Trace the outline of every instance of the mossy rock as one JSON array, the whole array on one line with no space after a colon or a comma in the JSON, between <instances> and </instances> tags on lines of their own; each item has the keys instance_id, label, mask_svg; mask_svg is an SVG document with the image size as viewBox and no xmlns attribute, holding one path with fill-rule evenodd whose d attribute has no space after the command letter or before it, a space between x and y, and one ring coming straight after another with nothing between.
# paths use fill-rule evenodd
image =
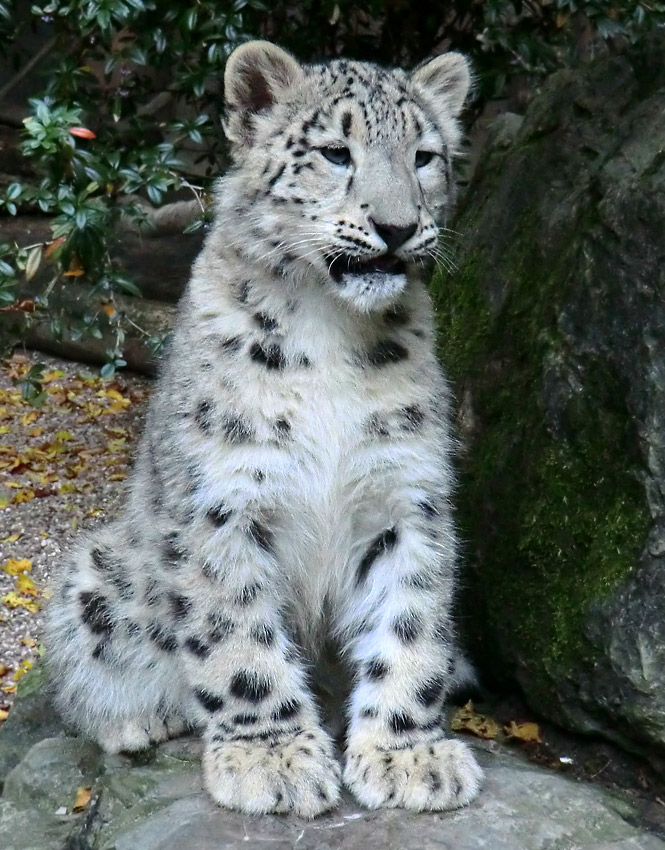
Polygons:
<instances>
[{"instance_id":1,"label":"mossy rock","mask_svg":"<svg viewBox=\"0 0 665 850\"><path fill-rule=\"evenodd\" d=\"M456 273L439 273L432 286L440 318L441 354L460 401L460 427L465 444L460 463L459 523L467 545L463 618L485 673L499 683L517 679L534 708L573 729L601 733L627 745L665 752L665 276L665 38L660 33L638 49L552 76L520 122L510 115L494 129L453 227L461 233Z\"/></svg>"}]
</instances>

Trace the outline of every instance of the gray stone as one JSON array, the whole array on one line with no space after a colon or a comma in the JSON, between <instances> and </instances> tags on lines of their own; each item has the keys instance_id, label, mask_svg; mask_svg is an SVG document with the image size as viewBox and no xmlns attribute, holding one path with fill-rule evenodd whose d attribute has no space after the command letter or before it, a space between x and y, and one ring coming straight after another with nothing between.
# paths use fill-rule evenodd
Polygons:
<instances>
[{"instance_id":1,"label":"gray stone","mask_svg":"<svg viewBox=\"0 0 665 850\"><path fill-rule=\"evenodd\" d=\"M47 691L45 666L41 664L21 679L18 689L19 698L13 705L8 720L4 722L0 728L0 790L9 772L15 766L30 746L47 737L53 737L64 733L62 721L53 708Z\"/></svg>"},{"instance_id":2,"label":"gray stone","mask_svg":"<svg viewBox=\"0 0 665 850\"><path fill-rule=\"evenodd\" d=\"M661 763L665 753L665 309L665 62L665 36L661 31L620 55L604 57L587 67L554 74L519 122L506 118L489 137L453 228L461 232L457 274L439 276L432 287L439 307L443 358L453 376L466 443L459 496L461 523L469 557L466 607L474 623L477 656L484 667L504 680L517 680L533 708L568 728L604 735Z\"/></svg>"},{"instance_id":3,"label":"gray stone","mask_svg":"<svg viewBox=\"0 0 665 850\"><path fill-rule=\"evenodd\" d=\"M590 850L665 850L664 841L631 825L636 813L629 804L602 791L526 763L498 747L478 747L478 755L486 771L486 785L478 801L466 808L452 813L406 813L400 810L367 812L346 795L339 809L313 821L281 816L250 817L219 809L202 790L198 739L180 739L134 757L104 755L93 744L61 737L37 743L8 777L0 806L0 846L5 850L49 850L93 847L97 850L237 850L267 845L276 850L335 850L407 850ZM84 814L70 814L77 787L82 785L92 787L92 799Z\"/></svg>"}]
</instances>

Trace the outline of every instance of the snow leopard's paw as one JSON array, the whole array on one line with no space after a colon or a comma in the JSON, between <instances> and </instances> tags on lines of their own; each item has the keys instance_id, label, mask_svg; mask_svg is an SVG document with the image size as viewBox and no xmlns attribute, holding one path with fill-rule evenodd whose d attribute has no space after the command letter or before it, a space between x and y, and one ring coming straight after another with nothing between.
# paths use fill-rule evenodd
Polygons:
<instances>
[{"instance_id":1,"label":"snow leopard's paw","mask_svg":"<svg viewBox=\"0 0 665 850\"><path fill-rule=\"evenodd\" d=\"M332 742L322 730L316 728L283 738L243 740L207 740L203 760L204 774L208 791L216 802L223 806L250 814L275 813L291 813L310 818L334 807L339 800L340 768L334 757Z\"/></svg>"},{"instance_id":2,"label":"snow leopard's paw","mask_svg":"<svg viewBox=\"0 0 665 850\"><path fill-rule=\"evenodd\" d=\"M460 741L441 739L433 742L420 742L403 749L372 748L354 750L352 745L347 753L344 780L358 801L370 808L401 807L418 811L454 809L465 805L475 798L481 787L482 773L470 749Z\"/></svg>"}]
</instances>

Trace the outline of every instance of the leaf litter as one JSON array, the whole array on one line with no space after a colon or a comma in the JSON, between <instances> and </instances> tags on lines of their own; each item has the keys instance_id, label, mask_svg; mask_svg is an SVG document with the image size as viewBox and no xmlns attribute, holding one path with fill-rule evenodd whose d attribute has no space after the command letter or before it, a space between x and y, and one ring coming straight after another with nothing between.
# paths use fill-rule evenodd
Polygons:
<instances>
[{"instance_id":1,"label":"leaf litter","mask_svg":"<svg viewBox=\"0 0 665 850\"><path fill-rule=\"evenodd\" d=\"M0 362L0 725L7 717L12 699L20 681L44 649L41 644L45 603L50 595L49 584L59 560L79 529L91 526L114 514L119 504L151 384L150 380L125 373L106 380L81 365L34 353L19 352Z\"/></svg>"}]
</instances>

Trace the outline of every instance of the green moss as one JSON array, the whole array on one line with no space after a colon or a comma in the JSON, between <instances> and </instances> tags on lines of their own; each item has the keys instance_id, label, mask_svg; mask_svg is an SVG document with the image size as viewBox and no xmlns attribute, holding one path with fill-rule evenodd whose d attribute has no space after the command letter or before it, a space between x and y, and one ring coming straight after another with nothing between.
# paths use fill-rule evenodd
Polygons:
<instances>
[{"instance_id":1,"label":"green moss","mask_svg":"<svg viewBox=\"0 0 665 850\"><path fill-rule=\"evenodd\" d=\"M559 330L558 316L579 279L584 257L580 240L563 239L554 266L544 270L536 249L539 223L535 209L523 213L516 229L519 235L494 269L477 249L463 260L458 275L438 275L432 285L440 320L440 350L458 396L469 389L478 427L462 460L459 505L461 531L468 542L467 619L480 627L476 647L494 673L510 675L518 664L533 704L551 707L556 695L550 674L567 676L579 665L593 663L594 649L584 637L584 621L589 608L611 594L633 568L651 522L637 473L637 440L625 402L627 389L609 361L569 352ZM557 394L546 384L545 375L559 381ZM582 381L582 389L572 389L570 375Z\"/></svg>"}]
</instances>

